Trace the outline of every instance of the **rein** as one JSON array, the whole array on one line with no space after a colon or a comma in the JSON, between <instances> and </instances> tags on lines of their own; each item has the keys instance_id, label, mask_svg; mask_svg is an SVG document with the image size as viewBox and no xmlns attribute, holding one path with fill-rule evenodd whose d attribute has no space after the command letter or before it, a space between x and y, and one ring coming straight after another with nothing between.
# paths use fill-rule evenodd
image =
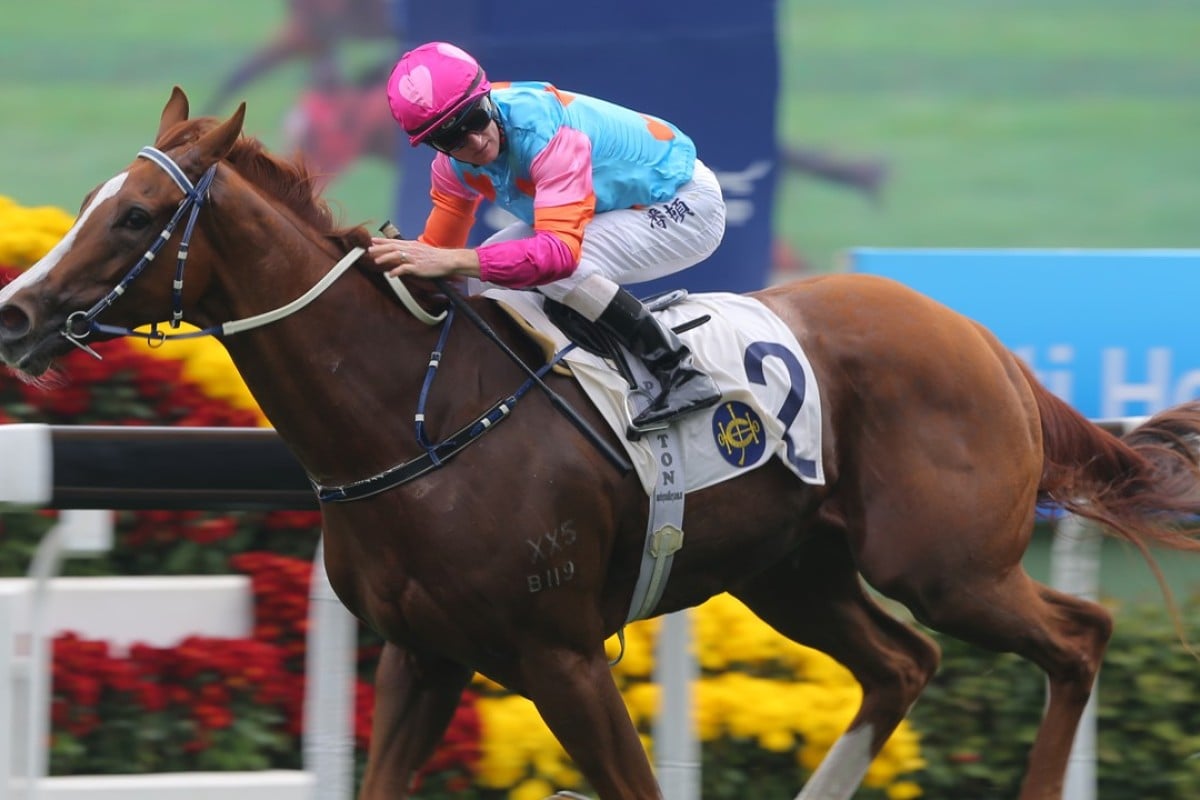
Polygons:
<instances>
[{"instance_id":1,"label":"rein","mask_svg":"<svg viewBox=\"0 0 1200 800\"><path fill-rule=\"evenodd\" d=\"M445 278L434 278L433 283L451 303L450 309L459 309L484 336L525 373L529 383L538 386L554 407L561 413L623 474L632 470L633 466L623 454L611 445L563 398L545 383L544 376L549 370L567 351L562 352L546 367L536 372L496 334L483 318L479 316L453 286ZM389 238L398 239L403 238L394 224L389 221L380 226L380 231Z\"/></svg>"},{"instance_id":2,"label":"rein","mask_svg":"<svg viewBox=\"0 0 1200 800\"><path fill-rule=\"evenodd\" d=\"M568 349L563 350L524 382L513 394L499 401L474 420L436 444L429 441L425 429L425 407L455 316L454 306L445 311L445 319L435 350L431 353L427 370L419 396L414 422L416 439L425 452L416 458L391 467L370 477L339 485L324 485L311 480L319 502L347 502L366 498L399 486L442 466L445 462L509 416L518 401L565 356Z\"/></svg>"},{"instance_id":3,"label":"rein","mask_svg":"<svg viewBox=\"0 0 1200 800\"><path fill-rule=\"evenodd\" d=\"M59 333L71 343L101 361L102 356L82 341L94 332L111 335L145 338L149 345L158 346L168 340L231 335L266 325L296 313L314 300L363 255L363 248L355 248L333 266L327 274L304 294L281 307L249 317L219 324L198 331L169 334L158 330L158 323L152 323L148 333L99 323L96 318L120 298L129 286L154 259L169 240L185 214L189 214L180 243L175 276L172 286L172 312L169 327L178 329L183 317L182 300L184 275L190 241L198 215L208 195L208 190L215 176L216 164L210 167L194 185L170 157L156 148L147 146L139 150L138 157L147 159L165 171L185 195L171 218L151 246L111 291L86 311L76 311L67 317Z\"/></svg>"}]
</instances>

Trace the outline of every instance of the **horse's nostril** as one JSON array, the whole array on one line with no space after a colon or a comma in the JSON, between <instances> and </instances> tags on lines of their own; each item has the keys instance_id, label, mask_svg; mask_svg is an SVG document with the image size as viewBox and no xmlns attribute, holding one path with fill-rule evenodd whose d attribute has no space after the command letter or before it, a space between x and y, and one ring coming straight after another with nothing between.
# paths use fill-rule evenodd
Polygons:
<instances>
[{"instance_id":1,"label":"horse's nostril","mask_svg":"<svg viewBox=\"0 0 1200 800\"><path fill-rule=\"evenodd\" d=\"M31 325L30 319L26 312L18 306L13 304L0 305L0 333L8 337L25 335L29 330Z\"/></svg>"}]
</instances>

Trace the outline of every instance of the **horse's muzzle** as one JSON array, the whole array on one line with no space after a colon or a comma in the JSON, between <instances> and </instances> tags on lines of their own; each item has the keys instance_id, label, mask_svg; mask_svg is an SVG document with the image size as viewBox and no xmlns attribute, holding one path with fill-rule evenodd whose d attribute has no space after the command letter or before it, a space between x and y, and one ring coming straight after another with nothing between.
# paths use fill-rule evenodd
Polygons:
<instances>
[{"instance_id":1,"label":"horse's muzzle","mask_svg":"<svg viewBox=\"0 0 1200 800\"><path fill-rule=\"evenodd\" d=\"M40 375L48 368L52 359L43 337L35 336L35 324L33 316L21 305L12 301L0 304L0 363L32 376Z\"/></svg>"}]
</instances>

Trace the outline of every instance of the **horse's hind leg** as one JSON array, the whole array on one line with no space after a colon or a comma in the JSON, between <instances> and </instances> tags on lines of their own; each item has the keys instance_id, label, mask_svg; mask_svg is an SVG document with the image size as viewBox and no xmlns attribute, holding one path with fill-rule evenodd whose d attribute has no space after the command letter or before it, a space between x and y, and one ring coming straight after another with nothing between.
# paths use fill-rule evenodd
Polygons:
<instances>
[{"instance_id":1,"label":"horse's hind leg","mask_svg":"<svg viewBox=\"0 0 1200 800\"><path fill-rule=\"evenodd\" d=\"M1023 654L1040 665L1049 677L1049 698L1042 722L1030 756L1029 767L1022 789L1021 800L1060 798L1067 764L1080 719L1089 697L1112 632L1112 617L1102 606L1036 584L1039 595L1058 630L1049 639L1036 641Z\"/></svg>"},{"instance_id":2,"label":"horse's hind leg","mask_svg":"<svg viewBox=\"0 0 1200 800\"><path fill-rule=\"evenodd\" d=\"M415 773L432 754L453 717L463 690L472 675L472 670L450 662L422 659L394 645L386 644L383 649L376 673L376 695L369 753L359 800L391 800L407 797Z\"/></svg>"},{"instance_id":3,"label":"horse's hind leg","mask_svg":"<svg viewBox=\"0 0 1200 800\"><path fill-rule=\"evenodd\" d=\"M1016 653L1040 666L1048 676L1049 697L1031 753L1019 800L1059 800L1075 733L1112 631L1112 617L1097 604L1050 589L1032 580L1019 566L997 575L972 573L962 564L933 576L928 575L917 596L899 597L929 626L960 639L996 651Z\"/></svg>"},{"instance_id":4,"label":"horse's hind leg","mask_svg":"<svg viewBox=\"0 0 1200 800\"><path fill-rule=\"evenodd\" d=\"M869 765L936 671L940 655L937 648L929 639L881 609L863 590L843 534L827 530L793 558L731 592L766 622L788 638L827 653L849 669L862 686L863 698L856 717L799 794L799 800L849 800L860 784Z\"/></svg>"}]
</instances>

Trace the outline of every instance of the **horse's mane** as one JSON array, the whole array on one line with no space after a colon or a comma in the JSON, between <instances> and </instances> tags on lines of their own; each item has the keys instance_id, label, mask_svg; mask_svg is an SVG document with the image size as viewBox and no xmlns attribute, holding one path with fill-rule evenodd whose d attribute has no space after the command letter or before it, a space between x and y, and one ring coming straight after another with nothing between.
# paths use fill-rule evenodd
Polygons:
<instances>
[{"instance_id":1,"label":"horse's mane","mask_svg":"<svg viewBox=\"0 0 1200 800\"><path fill-rule=\"evenodd\" d=\"M289 160L270 153L259 139L243 133L236 141L226 160L243 177L265 193L279 201L304 222L346 250L357 246L366 248L370 243L370 233L362 226L339 227L328 204L314 188L312 177L300 155ZM219 120L208 116L182 122L168 130L157 144L163 150L188 144L195 141L218 124Z\"/></svg>"}]
</instances>

